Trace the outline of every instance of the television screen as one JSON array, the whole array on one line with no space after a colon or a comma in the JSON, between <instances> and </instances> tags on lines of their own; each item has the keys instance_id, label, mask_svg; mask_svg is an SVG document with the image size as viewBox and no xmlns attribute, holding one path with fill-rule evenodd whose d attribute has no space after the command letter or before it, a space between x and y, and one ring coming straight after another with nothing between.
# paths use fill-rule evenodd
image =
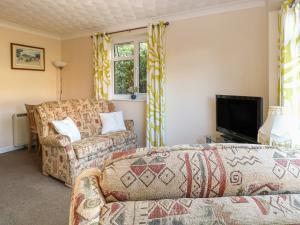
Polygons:
<instances>
[{"instance_id":1,"label":"television screen","mask_svg":"<svg viewBox=\"0 0 300 225\"><path fill-rule=\"evenodd\" d=\"M216 111L217 119L217 130L225 134L231 135L248 140L256 141L257 137L258 130L262 124L262 98L258 97L231 96L222 95L216 95L216 105L217 113Z\"/></svg>"}]
</instances>

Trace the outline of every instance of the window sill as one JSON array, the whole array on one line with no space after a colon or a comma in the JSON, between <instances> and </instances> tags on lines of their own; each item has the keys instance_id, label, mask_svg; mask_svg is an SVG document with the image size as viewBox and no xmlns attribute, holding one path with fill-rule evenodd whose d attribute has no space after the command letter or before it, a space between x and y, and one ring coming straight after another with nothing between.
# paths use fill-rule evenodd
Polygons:
<instances>
[{"instance_id":1,"label":"window sill","mask_svg":"<svg viewBox=\"0 0 300 225\"><path fill-rule=\"evenodd\" d=\"M112 95L111 98L112 96L112 101L119 101L136 102L146 102L147 100L147 95L142 93L138 93L137 95L136 93L136 99L131 99L131 95L128 94L124 95Z\"/></svg>"},{"instance_id":2,"label":"window sill","mask_svg":"<svg viewBox=\"0 0 300 225\"><path fill-rule=\"evenodd\" d=\"M116 99L112 99L112 101L116 101L131 102L146 102L146 99L141 99L143 98L139 99L122 99L114 98Z\"/></svg>"}]
</instances>

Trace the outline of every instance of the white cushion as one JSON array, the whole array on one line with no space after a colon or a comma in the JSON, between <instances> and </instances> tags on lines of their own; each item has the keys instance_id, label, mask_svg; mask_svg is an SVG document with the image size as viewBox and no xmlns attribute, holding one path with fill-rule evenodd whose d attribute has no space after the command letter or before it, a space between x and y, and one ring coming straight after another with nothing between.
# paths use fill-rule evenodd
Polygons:
<instances>
[{"instance_id":1,"label":"white cushion","mask_svg":"<svg viewBox=\"0 0 300 225\"><path fill-rule=\"evenodd\" d=\"M122 110L117 112L105 113L100 113L100 117L102 124L102 129L101 133L104 134L120 131L125 131L126 129L124 122Z\"/></svg>"},{"instance_id":2,"label":"white cushion","mask_svg":"<svg viewBox=\"0 0 300 225\"><path fill-rule=\"evenodd\" d=\"M68 117L63 120L60 120L52 121L52 125L53 124L56 131L60 134L68 136L71 140L71 142L77 141L82 139L81 138L80 132L76 125L71 118Z\"/></svg>"}]
</instances>

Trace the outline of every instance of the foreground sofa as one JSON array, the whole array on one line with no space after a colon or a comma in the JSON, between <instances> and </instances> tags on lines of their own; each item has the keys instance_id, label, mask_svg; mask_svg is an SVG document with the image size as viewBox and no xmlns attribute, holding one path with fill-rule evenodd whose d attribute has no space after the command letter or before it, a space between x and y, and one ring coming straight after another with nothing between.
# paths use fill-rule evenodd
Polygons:
<instances>
[{"instance_id":1,"label":"foreground sofa","mask_svg":"<svg viewBox=\"0 0 300 225\"><path fill-rule=\"evenodd\" d=\"M179 146L149 149L139 149L112 153L102 170L96 168L85 171L77 179L73 191L70 213L70 225L97 224L105 225L109 224L120 225L146 224L151 225L264 225L283 225L300 224L300 152L286 152L270 147L258 145L228 144L214 144L210 145Z\"/></svg>"},{"instance_id":2,"label":"foreground sofa","mask_svg":"<svg viewBox=\"0 0 300 225\"><path fill-rule=\"evenodd\" d=\"M41 104L37 109L35 115L38 130L38 134L42 148L43 174L52 176L64 182L67 186L71 186L74 182L77 175L85 169L93 167L101 167L103 163L103 158L107 153L119 150L125 150L137 147L137 138L133 128L134 125L132 120L125 121L126 131L116 132L104 135L100 135L101 129L100 113L113 111L114 107L113 103L105 100L79 99L62 101L48 102ZM71 143L69 137L57 134L51 123L54 120L61 120L69 116L75 122L81 133L81 140Z\"/></svg>"}]
</instances>

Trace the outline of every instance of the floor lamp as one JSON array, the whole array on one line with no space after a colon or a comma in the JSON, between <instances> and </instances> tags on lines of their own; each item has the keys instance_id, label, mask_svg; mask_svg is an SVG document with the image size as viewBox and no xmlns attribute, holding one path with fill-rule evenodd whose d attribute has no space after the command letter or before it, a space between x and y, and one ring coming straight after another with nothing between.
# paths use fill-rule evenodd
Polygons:
<instances>
[{"instance_id":1,"label":"floor lamp","mask_svg":"<svg viewBox=\"0 0 300 225\"><path fill-rule=\"evenodd\" d=\"M59 96L59 100L62 100L62 70L67 64L66 62L62 61L53 61L53 65L58 69L59 73L59 89L60 87Z\"/></svg>"}]
</instances>

